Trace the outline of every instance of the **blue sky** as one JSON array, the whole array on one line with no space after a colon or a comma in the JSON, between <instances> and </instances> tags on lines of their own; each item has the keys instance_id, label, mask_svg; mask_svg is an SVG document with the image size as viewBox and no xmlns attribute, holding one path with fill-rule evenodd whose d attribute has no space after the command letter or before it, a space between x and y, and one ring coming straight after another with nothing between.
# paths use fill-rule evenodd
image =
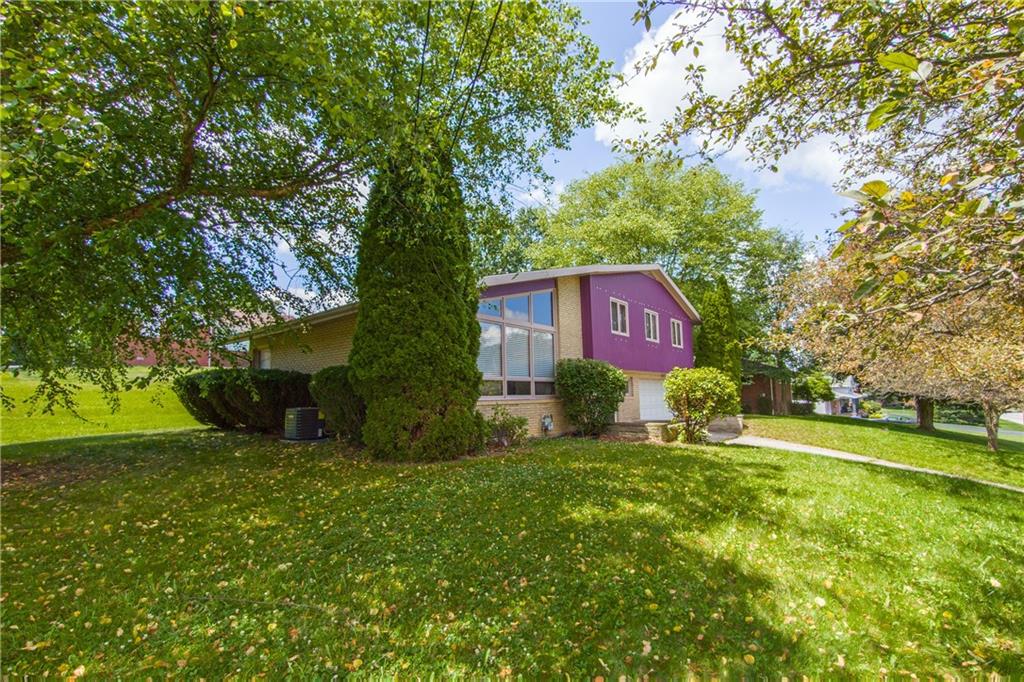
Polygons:
<instances>
[{"instance_id":1,"label":"blue sky","mask_svg":"<svg viewBox=\"0 0 1024 682\"><path fill-rule=\"evenodd\" d=\"M717 162L719 168L757 193L759 207L763 210L765 224L797 234L811 242L816 239L820 242L842 222L835 215L848 202L837 195L832 185L838 179L839 161L824 141L817 141L791 155L780 164L781 174L757 170L737 153ZM671 30L672 15L664 7L655 18L651 33L645 33L642 25L633 26L632 16L636 8L636 2L578 3L588 24L585 30L598 46L604 59L614 62L616 71L620 70L638 53L654 44L659 35ZM546 168L556 178L552 190L558 192L565 184L608 166L616 160L608 144L616 131L589 129L577 132L570 149L552 153ZM682 85L681 68L685 58L681 55L676 59L661 59L656 74L632 79L628 91L621 93L621 97L644 108L652 124L678 104ZM723 50L716 51L714 36L708 36L702 54L712 75L719 74L724 87L742 77ZM680 88L673 93L673 86Z\"/></svg>"}]
</instances>

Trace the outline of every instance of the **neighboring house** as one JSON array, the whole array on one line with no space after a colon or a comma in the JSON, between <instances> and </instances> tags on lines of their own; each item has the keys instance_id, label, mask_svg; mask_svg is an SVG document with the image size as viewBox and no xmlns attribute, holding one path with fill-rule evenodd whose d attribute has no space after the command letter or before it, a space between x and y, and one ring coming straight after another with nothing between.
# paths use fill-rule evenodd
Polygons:
<instances>
[{"instance_id":1,"label":"neighboring house","mask_svg":"<svg viewBox=\"0 0 1024 682\"><path fill-rule=\"evenodd\" d=\"M832 388L835 398L831 401L822 401L815 404L815 412L819 414L832 415L859 416L860 400L866 397L860 392L860 386L851 375L841 380L833 378Z\"/></svg>"},{"instance_id":2,"label":"neighboring house","mask_svg":"<svg viewBox=\"0 0 1024 682\"><path fill-rule=\"evenodd\" d=\"M607 361L627 372L630 388L616 415L617 422L662 421L672 418L665 403L663 378L674 367L693 367L692 328L701 321L695 309L659 265L596 265L489 276L483 279L477 318L482 328L478 366L483 374L479 410L488 415L495 406L504 405L512 414L526 417L531 435L542 435L545 421L551 422L550 436L569 431L554 383L556 361L565 358L593 358ZM292 321L284 326L254 330L249 336L255 367L290 369L311 373L324 367L347 363L358 318L358 303L351 303Z\"/></svg>"},{"instance_id":3,"label":"neighboring house","mask_svg":"<svg viewBox=\"0 0 1024 682\"><path fill-rule=\"evenodd\" d=\"M191 345L172 344L172 352L178 362L202 367L210 367L216 364L210 351ZM148 367L158 365L158 360L152 348L145 348L134 341L126 344L121 352L127 366L144 366Z\"/></svg>"},{"instance_id":4,"label":"neighboring house","mask_svg":"<svg viewBox=\"0 0 1024 682\"><path fill-rule=\"evenodd\" d=\"M741 406L744 413L753 414L790 415L792 399L791 379L792 373L786 369L755 361L744 359L742 364L743 382L741 393Z\"/></svg>"}]
</instances>

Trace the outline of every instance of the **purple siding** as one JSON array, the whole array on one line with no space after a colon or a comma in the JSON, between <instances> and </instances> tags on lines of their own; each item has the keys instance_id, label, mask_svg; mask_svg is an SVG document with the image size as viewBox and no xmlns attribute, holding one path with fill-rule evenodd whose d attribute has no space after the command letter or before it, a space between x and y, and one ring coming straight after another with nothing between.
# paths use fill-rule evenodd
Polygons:
<instances>
[{"instance_id":1,"label":"purple siding","mask_svg":"<svg viewBox=\"0 0 1024 682\"><path fill-rule=\"evenodd\" d=\"M655 279L642 273L581 276L581 299L583 326L583 348L585 357L604 360L624 370L643 371L665 373L676 367L693 367L692 322L667 289ZM610 297L628 303L629 337L617 335L611 332ZM644 309L649 309L659 314L659 343L649 342L644 337ZM671 346L670 319L681 320L683 328L683 349Z\"/></svg>"},{"instance_id":2,"label":"purple siding","mask_svg":"<svg viewBox=\"0 0 1024 682\"><path fill-rule=\"evenodd\" d=\"M530 281L516 282L490 287L486 289L480 294L480 298L488 298L511 295L528 292L552 289L556 289L556 283L554 279L545 279Z\"/></svg>"}]
</instances>

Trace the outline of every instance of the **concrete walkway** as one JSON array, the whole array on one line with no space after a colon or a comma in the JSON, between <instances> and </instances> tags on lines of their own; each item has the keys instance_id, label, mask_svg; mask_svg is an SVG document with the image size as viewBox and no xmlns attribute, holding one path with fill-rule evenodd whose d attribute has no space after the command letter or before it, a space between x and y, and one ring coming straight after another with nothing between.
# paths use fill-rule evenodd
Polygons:
<instances>
[{"instance_id":1,"label":"concrete walkway","mask_svg":"<svg viewBox=\"0 0 1024 682\"><path fill-rule=\"evenodd\" d=\"M742 445L769 448L803 453L900 470L933 475L970 482L1011 491L1020 494L1024 494L1024 488L1002 483L988 481L942 471L909 465L901 463L847 452L775 439L746 435L742 435L724 442L730 445Z\"/></svg>"}]
</instances>

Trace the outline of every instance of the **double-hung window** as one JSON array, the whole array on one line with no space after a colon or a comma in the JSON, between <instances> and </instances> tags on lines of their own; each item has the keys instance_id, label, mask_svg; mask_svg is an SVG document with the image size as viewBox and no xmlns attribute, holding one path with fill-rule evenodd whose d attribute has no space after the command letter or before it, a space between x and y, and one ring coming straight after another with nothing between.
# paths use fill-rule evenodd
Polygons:
<instances>
[{"instance_id":1,"label":"double-hung window","mask_svg":"<svg viewBox=\"0 0 1024 682\"><path fill-rule=\"evenodd\" d=\"M610 308L611 330L613 334L625 336L629 336L628 321L628 303L617 299L610 298Z\"/></svg>"},{"instance_id":2,"label":"double-hung window","mask_svg":"<svg viewBox=\"0 0 1024 682\"><path fill-rule=\"evenodd\" d=\"M683 326L681 321L676 319L670 319L671 343L672 347L681 348L684 348L683 335Z\"/></svg>"},{"instance_id":3,"label":"double-hung window","mask_svg":"<svg viewBox=\"0 0 1024 682\"><path fill-rule=\"evenodd\" d=\"M659 321L659 313L648 309L644 311L645 333L645 340L656 343L660 342Z\"/></svg>"},{"instance_id":4,"label":"double-hung window","mask_svg":"<svg viewBox=\"0 0 1024 682\"><path fill-rule=\"evenodd\" d=\"M554 290L546 290L506 296L481 299L478 308L478 319L481 329L481 341L477 364L483 375L481 390L482 396L497 397L514 397L554 395L555 355Z\"/></svg>"}]
</instances>

